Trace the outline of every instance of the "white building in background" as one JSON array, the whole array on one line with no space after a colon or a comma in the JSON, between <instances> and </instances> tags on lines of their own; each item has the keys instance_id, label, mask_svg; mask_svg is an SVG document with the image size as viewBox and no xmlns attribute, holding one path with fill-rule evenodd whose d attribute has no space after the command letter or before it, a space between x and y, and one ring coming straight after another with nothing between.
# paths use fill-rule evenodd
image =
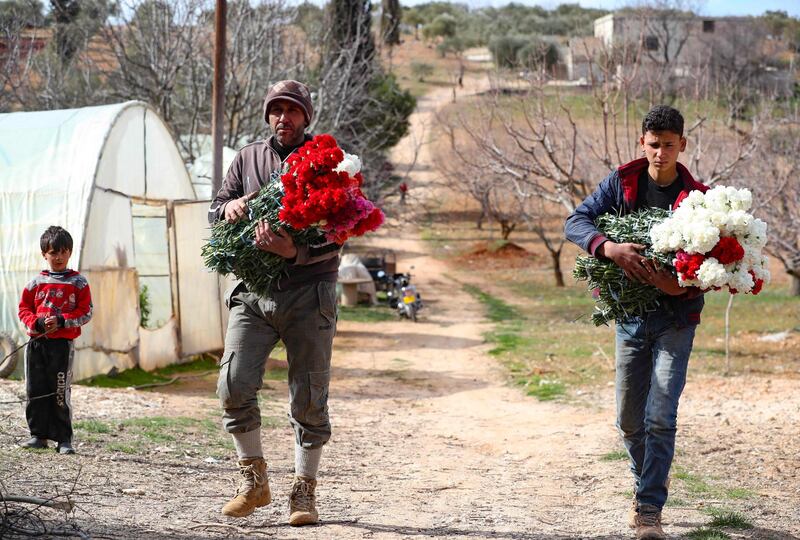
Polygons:
<instances>
[{"instance_id":1,"label":"white building in background","mask_svg":"<svg viewBox=\"0 0 800 540\"><path fill-rule=\"evenodd\" d=\"M749 54L751 58L792 59L792 53L787 43L778 38L768 35L758 21L750 17L702 17L668 12L633 10L621 10L594 20L594 37L571 38L565 58L568 77L573 80L581 78L603 80L596 63L602 54L608 55L614 51L617 73L621 73L636 60L643 69L658 67L666 70L671 76L679 78L699 77L715 54L722 53L722 58ZM778 75L775 66L763 66L762 77L767 84L772 77L773 88L784 87L791 82L788 71Z\"/></svg>"},{"instance_id":2,"label":"white building in background","mask_svg":"<svg viewBox=\"0 0 800 540\"><path fill-rule=\"evenodd\" d=\"M752 18L742 17L719 17L707 18L688 15L677 15L670 13L630 12L624 11L603 16L594 21L594 35L606 47L619 46L625 44L642 44L642 61L662 63L667 62L673 63L676 67L696 65L709 55L709 46L720 40L734 39L741 32L752 32L754 24Z\"/></svg>"}]
</instances>

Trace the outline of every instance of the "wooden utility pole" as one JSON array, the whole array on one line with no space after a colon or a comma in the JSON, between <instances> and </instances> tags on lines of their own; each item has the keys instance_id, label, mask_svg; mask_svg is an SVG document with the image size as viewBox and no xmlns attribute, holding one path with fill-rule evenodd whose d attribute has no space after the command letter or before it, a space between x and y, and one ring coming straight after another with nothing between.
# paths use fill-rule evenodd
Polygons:
<instances>
[{"instance_id":1,"label":"wooden utility pole","mask_svg":"<svg viewBox=\"0 0 800 540\"><path fill-rule=\"evenodd\" d=\"M215 23L214 72L212 90L212 136L213 156L212 179L212 198L216 196L222 184L222 158L225 93L224 95L225 73L226 38L226 22L227 0L216 0Z\"/></svg>"}]
</instances>

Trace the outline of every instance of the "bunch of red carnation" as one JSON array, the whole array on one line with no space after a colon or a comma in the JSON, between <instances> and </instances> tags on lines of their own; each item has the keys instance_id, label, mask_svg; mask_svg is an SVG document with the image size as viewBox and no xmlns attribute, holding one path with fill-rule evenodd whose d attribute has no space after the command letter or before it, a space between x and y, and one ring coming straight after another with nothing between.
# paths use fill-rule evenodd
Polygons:
<instances>
[{"instance_id":1,"label":"bunch of red carnation","mask_svg":"<svg viewBox=\"0 0 800 540\"><path fill-rule=\"evenodd\" d=\"M329 240L342 244L350 237L358 236L377 229L385 220L381 210L365 197L361 189L363 177L360 171L360 160L357 156L345 154L331 135L323 134L314 137L288 158L288 171L281 176L285 194L281 201L282 207L279 214L281 220L298 230L314 227L321 229Z\"/></svg>"},{"instance_id":2,"label":"bunch of red carnation","mask_svg":"<svg viewBox=\"0 0 800 540\"><path fill-rule=\"evenodd\" d=\"M698 279L698 272L705 261L710 258L716 259L721 265L729 265L742 260L745 255L745 250L738 240L732 236L721 238L708 254L694 253L688 253L683 250L678 250L675 256L674 265L680 279L686 281ZM758 294L764 286L764 280L758 277L753 270L748 270L754 284L750 293L754 295ZM730 292L734 295L738 293L737 289L729 287ZM713 290L721 290L720 286L714 286Z\"/></svg>"},{"instance_id":3,"label":"bunch of red carnation","mask_svg":"<svg viewBox=\"0 0 800 540\"><path fill-rule=\"evenodd\" d=\"M703 254L695 253L690 254L680 249L676 254L676 258L674 262L675 269L684 280L697 279L697 272L706 258Z\"/></svg>"},{"instance_id":4,"label":"bunch of red carnation","mask_svg":"<svg viewBox=\"0 0 800 540\"><path fill-rule=\"evenodd\" d=\"M722 237L714 247L708 254L709 257L716 258L720 264L726 265L743 259L745 254L744 249L737 239L731 235L727 237Z\"/></svg>"}]
</instances>

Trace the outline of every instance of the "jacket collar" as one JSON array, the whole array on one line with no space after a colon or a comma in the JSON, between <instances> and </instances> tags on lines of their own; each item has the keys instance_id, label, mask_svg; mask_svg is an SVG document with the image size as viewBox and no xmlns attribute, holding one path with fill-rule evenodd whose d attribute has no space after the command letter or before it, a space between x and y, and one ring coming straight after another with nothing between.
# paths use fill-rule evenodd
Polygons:
<instances>
[{"instance_id":1,"label":"jacket collar","mask_svg":"<svg viewBox=\"0 0 800 540\"><path fill-rule=\"evenodd\" d=\"M636 202L638 187L638 179L642 172L648 168L649 164L646 158L640 158L620 166L618 172L623 192L624 203L631 209ZM705 193L709 187L695 180L689 171L682 163L678 162L677 167L680 179L683 183L684 188L678 196L675 202L675 209L686 198L691 191L698 190Z\"/></svg>"}]
</instances>

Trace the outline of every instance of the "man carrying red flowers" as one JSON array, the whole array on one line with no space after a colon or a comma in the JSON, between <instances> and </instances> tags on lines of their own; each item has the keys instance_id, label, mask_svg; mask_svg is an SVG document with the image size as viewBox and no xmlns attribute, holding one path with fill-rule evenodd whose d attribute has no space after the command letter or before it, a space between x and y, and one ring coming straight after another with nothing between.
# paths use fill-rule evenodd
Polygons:
<instances>
[{"instance_id":1,"label":"man carrying red flowers","mask_svg":"<svg viewBox=\"0 0 800 540\"><path fill-rule=\"evenodd\" d=\"M332 435L327 405L333 337L336 325L335 289L341 245L325 240L307 245L296 245L289 234L280 229L275 233L263 221L255 229L255 245L261 250L287 258L288 266L268 298L249 292L241 280L225 295L230 314L217 390L224 411L223 424L234 440L242 482L234 498L224 505L222 513L229 516L242 517L252 514L256 508L271 503L271 496L261 442L261 418L257 394L262 385L266 358L280 339L285 344L289 367L290 421L295 433L295 476L289 501L291 526L317 523L315 487L322 448ZM209 222L224 219L230 223L249 218L247 203L263 187L283 174L287 158L312 137L304 133L314 115L309 87L297 81L284 80L270 87L264 102L263 114L273 133L265 140L249 144L238 152L209 210Z\"/></svg>"}]
</instances>

